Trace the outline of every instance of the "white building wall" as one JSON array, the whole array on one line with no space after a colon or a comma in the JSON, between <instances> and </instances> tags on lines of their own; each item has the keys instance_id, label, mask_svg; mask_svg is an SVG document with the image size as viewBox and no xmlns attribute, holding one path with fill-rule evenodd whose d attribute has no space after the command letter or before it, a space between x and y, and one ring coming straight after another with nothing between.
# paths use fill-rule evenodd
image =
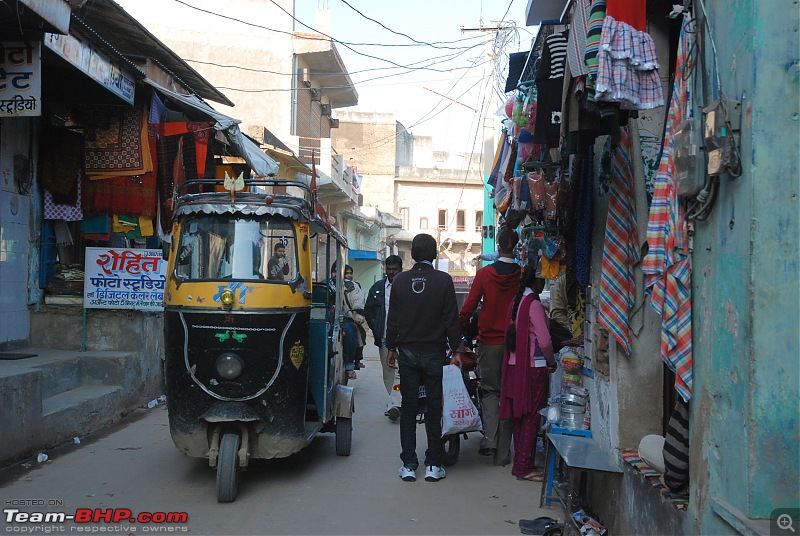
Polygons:
<instances>
[{"instance_id":1,"label":"white building wall","mask_svg":"<svg viewBox=\"0 0 800 536\"><path fill-rule=\"evenodd\" d=\"M435 237L439 246L448 245L448 238L453 244L440 253L440 258L449 258L448 268L467 271L474 276L475 269L471 262L480 252L481 234L475 230L481 223L476 221L476 212L483 210L483 187L479 184L470 184L463 187L453 184L422 183L400 181L396 182L396 201L401 219L407 218L403 228L412 234L425 233ZM456 216L458 210L465 210L465 231L457 231ZM446 224L444 229L438 228L439 210L447 210ZM427 229L421 226L421 218L427 218Z\"/></svg>"},{"instance_id":2,"label":"white building wall","mask_svg":"<svg viewBox=\"0 0 800 536\"><path fill-rule=\"evenodd\" d=\"M237 106L233 108L217 103L211 105L220 112L242 120L242 131L247 133L247 126L254 125L267 126L273 133L286 142L291 129L292 101L292 43L293 19L274 4L276 3L292 14L294 0L229 0L223 2L212 0L193 0L190 4L198 9L193 9L181 3L158 0L119 0L119 4L190 65L225 94ZM258 27L200 11L208 11L262 26ZM297 153L298 147L289 147Z\"/></svg>"}]
</instances>

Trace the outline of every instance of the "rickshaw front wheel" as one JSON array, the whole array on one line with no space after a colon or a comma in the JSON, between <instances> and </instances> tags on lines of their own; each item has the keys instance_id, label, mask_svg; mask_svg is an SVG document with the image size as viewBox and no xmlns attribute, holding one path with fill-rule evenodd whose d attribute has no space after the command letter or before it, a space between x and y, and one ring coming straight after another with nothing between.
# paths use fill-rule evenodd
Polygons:
<instances>
[{"instance_id":1,"label":"rickshaw front wheel","mask_svg":"<svg viewBox=\"0 0 800 536\"><path fill-rule=\"evenodd\" d=\"M338 417L336 419L335 435L336 443L336 454L340 456L349 456L351 451L352 439L352 418Z\"/></svg>"},{"instance_id":2,"label":"rickshaw front wheel","mask_svg":"<svg viewBox=\"0 0 800 536\"><path fill-rule=\"evenodd\" d=\"M457 463L460 452L460 434L451 434L443 437L443 444L442 463L446 466L451 466Z\"/></svg>"},{"instance_id":3,"label":"rickshaw front wheel","mask_svg":"<svg viewBox=\"0 0 800 536\"><path fill-rule=\"evenodd\" d=\"M235 500L237 493L239 475L237 465L238 452L241 439L238 433L230 432L225 433L220 441L219 452L219 456L217 464L217 490L218 502L231 502Z\"/></svg>"}]
</instances>

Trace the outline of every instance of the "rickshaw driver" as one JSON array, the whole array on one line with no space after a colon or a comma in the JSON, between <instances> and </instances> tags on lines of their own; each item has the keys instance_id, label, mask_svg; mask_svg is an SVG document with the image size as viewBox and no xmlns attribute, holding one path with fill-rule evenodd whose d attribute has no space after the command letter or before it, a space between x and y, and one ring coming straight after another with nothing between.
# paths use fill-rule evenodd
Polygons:
<instances>
[{"instance_id":1,"label":"rickshaw driver","mask_svg":"<svg viewBox=\"0 0 800 536\"><path fill-rule=\"evenodd\" d=\"M273 256L268 262L267 269L268 279L274 280L285 281L285 276L289 275L289 267L285 246L282 242L277 242L273 248Z\"/></svg>"}]
</instances>

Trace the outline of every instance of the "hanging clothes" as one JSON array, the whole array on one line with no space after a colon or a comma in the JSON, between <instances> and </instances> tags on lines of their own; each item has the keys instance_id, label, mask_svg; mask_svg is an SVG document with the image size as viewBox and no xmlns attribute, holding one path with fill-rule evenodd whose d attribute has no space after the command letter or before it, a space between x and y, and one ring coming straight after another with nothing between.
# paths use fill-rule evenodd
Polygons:
<instances>
[{"instance_id":1,"label":"hanging clothes","mask_svg":"<svg viewBox=\"0 0 800 536\"><path fill-rule=\"evenodd\" d=\"M588 70L584 59L585 53L585 47L588 29L588 21L591 4L591 0L576 0L572 14L569 35L567 55L567 61L571 75L576 78L588 74Z\"/></svg>"},{"instance_id":2,"label":"hanging clothes","mask_svg":"<svg viewBox=\"0 0 800 536\"><path fill-rule=\"evenodd\" d=\"M72 221L78 221L82 220L84 216L82 208L82 173L79 168L77 172L77 177L75 181L77 193L75 202L71 204L61 204L56 201L52 193L46 189L44 191L43 213L45 219Z\"/></svg>"},{"instance_id":3,"label":"hanging clothes","mask_svg":"<svg viewBox=\"0 0 800 536\"><path fill-rule=\"evenodd\" d=\"M686 402L691 398L692 377L691 261L688 226L685 216L685 206L678 196L674 174L674 129L692 114L691 93L686 74L691 71L693 59L690 52L694 49L694 33L687 31L690 17L685 17L681 28L676 61L676 72L665 135L664 145L656 177L647 230L648 252L641 266L647 277L646 287L651 290L651 306L662 318L661 343L661 357L676 374L675 389Z\"/></svg>"},{"instance_id":4,"label":"hanging clothes","mask_svg":"<svg viewBox=\"0 0 800 536\"><path fill-rule=\"evenodd\" d=\"M639 245L635 204L635 192L632 159L632 142L630 129L622 128L621 141L615 152L611 175L610 196L606 224L600 283L600 292L597 316L597 320L622 347L627 356L631 356L629 314L635 304L636 292L634 273L634 266L639 260Z\"/></svg>"},{"instance_id":5,"label":"hanging clothes","mask_svg":"<svg viewBox=\"0 0 800 536\"><path fill-rule=\"evenodd\" d=\"M545 39L541 61L536 77L537 99L537 108L534 132L534 143L546 144L550 148L559 147L563 82L566 64L567 42L568 31L553 33Z\"/></svg>"},{"instance_id":6,"label":"hanging clothes","mask_svg":"<svg viewBox=\"0 0 800 536\"><path fill-rule=\"evenodd\" d=\"M619 103L622 109L631 110L644 110L658 107L664 104L663 90L658 71L658 65L653 38L645 31L641 31L627 23L616 19L608 13L604 20L598 54L598 64L595 85L595 99L599 101ZM645 0L638 0L644 12ZM638 3L627 0L625 5Z\"/></svg>"}]
</instances>

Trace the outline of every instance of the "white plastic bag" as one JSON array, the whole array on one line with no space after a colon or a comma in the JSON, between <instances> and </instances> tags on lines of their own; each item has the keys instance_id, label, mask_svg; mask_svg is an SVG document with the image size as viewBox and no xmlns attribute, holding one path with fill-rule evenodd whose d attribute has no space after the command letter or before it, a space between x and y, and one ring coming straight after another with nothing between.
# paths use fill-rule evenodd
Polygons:
<instances>
[{"instance_id":1,"label":"white plastic bag","mask_svg":"<svg viewBox=\"0 0 800 536\"><path fill-rule=\"evenodd\" d=\"M443 368L443 381L442 436L482 430L482 424L480 416L470 397L464 382L461 371L456 365L448 365Z\"/></svg>"}]
</instances>

